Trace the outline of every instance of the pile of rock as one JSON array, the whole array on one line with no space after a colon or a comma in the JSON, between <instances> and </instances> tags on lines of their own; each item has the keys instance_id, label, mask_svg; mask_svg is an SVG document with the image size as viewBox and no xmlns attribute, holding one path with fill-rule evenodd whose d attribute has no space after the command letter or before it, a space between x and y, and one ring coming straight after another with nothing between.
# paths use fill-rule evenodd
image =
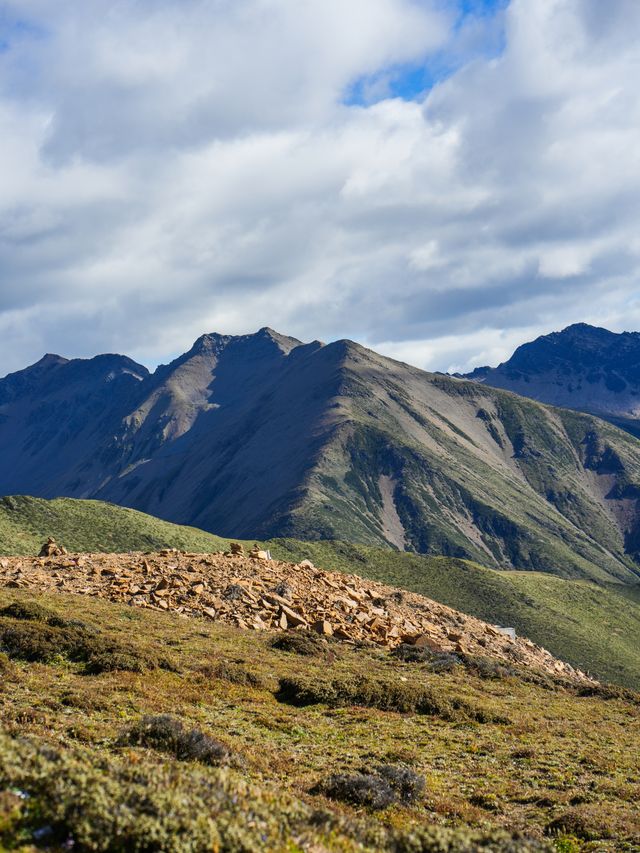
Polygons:
<instances>
[{"instance_id":1,"label":"pile of rock","mask_svg":"<svg viewBox=\"0 0 640 853\"><path fill-rule=\"evenodd\" d=\"M39 553L39 557L49 557L64 556L68 554L67 549L57 544L54 538L50 537L43 545Z\"/></svg>"},{"instance_id":2,"label":"pile of rock","mask_svg":"<svg viewBox=\"0 0 640 853\"><path fill-rule=\"evenodd\" d=\"M550 653L526 639L507 636L496 627L456 611L427 598L358 577L317 569L308 559L296 564L270 559L269 553L254 547L246 556L242 546L234 543L228 552L217 554L190 554L167 549L155 554L48 554L38 558L7 558L0 566L0 585L96 596L135 607L227 622L243 629L277 631L308 629L351 643L367 643L391 648L406 642L438 652L457 652L489 656L523 666L530 666L576 681L588 681L587 676L553 657Z\"/></svg>"}]
</instances>

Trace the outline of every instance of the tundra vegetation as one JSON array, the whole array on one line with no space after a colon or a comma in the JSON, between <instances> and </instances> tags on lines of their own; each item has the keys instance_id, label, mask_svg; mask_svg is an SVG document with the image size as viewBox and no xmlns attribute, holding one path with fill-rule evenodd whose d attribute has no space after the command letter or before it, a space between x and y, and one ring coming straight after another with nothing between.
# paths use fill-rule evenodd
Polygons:
<instances>
[{"instance_id":1,"label":"tundra vegetation","mask_svg":"<svg viewBox=\"0 0 640 853\"><path fill-rule=\"evenodd\" d=\"M302 654L274 647L272 634L239 630L224 624L135 609L95 598L0 589L0 847L10 850L51 850L292 851L316 848L340 851L612 851L637 850L640 828L637 748L640 726L638 696L619 688L573 686L553 680L524 679L521 673L462 659L437 667L428 655L417 657L337 643L335 655ZM92 655L111 655L110 666L91 666Z\"/></svg>"}]
</instances>

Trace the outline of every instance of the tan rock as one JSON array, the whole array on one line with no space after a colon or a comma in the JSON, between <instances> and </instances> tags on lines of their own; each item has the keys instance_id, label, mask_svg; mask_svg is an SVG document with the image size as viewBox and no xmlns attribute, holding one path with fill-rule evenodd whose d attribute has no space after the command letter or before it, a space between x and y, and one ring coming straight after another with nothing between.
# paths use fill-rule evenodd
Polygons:
<instances>
[{"instance_id":1,"label":"tan rock","mask_svg":"<svg viewBox=\"0 0 640 853\"><path fill-rule=\"evenodd\" d=\"M327 636L332 636L334 632L332 625L329 621L325 620L319 620L312 624L313 630L320 634Z\"/></svg>"},{"instance_id":2,"label":"tan rock","mask_svg":"<svg viewBox=\"0 0 640 853\"><path fill-rule=\"evenodd\" d=\"M308 622L302 615L297 613L290 608L285 605L281 605L281 611L286 617L289 626L297 626L299 625L308 626Z\"/></svg>"},{"instance_id":3,"label":"tan rock","mask_svg":"<svg viewBox=\"0 0 640 853\"><path fill-rule=\"evenodd\" d=\"M418 648L427 648L435 652L440 652L444 651L443 645L427 634L423 634L414 638L413 642L412 644Z\"/></svg>"}]
</instances>

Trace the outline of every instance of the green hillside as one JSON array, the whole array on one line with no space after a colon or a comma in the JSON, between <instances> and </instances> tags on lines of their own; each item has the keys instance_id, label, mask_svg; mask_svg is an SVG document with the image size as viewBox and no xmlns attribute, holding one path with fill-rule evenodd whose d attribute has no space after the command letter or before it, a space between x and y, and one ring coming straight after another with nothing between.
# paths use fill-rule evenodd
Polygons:
<instances>
[{"instance_id":1,"label":"green hillside","mask_svg":"<svg viewBox=\"0 0 640 853\"><path fill-rule=\"evenodd\" d=\"M308 558L325 568L356 574L417 591L452 607L494 623L512 626L561 658L604 679L640 689L640 588L612 584L598 585L585 581L569 581L538 572L495 571L471 562L451 558L429 557L365 546L334 542L300 542L286 538L265 543L275 557L290 560ZM195 529L171 524L139 512L95 501L60 499L49 501L21 496L0 499L0 554L36 554L45 537L52 535L71 551L109 551L150 550L169 547L198 552L222 550L229 541Z\"/></svg>"},{"instance_id":2,"label":"green hillside","mask_svg":"<svg viewBox=\"0 0 640 853\"><path fill-rule=\"evenodd\" d=\"M99 501L66 499L47 500L23 496L0 497L0 555L31 554L38 552L43 541L52 535L70 551L113 552L155 550L168 547L197 552L220 550L227 541L198 529L173 524L134 510Z\"/></svg>"}]
</instances>

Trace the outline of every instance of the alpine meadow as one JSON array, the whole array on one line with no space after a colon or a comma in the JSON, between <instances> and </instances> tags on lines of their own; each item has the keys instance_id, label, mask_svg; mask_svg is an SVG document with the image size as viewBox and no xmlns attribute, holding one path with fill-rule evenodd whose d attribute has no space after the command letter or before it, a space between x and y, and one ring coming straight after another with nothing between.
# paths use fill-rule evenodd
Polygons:
<instances>
[{"instance_id":1,"label":"alpine meadow","mask_svg":"<svg viewBox=\"0 0 640 853\"><path fill-rule=\"evenodd\" d=\"M0 853L640 853L640 242L636 234L640 201L640 4L635 0L300 0L0 0Z\"/></svg>"}]
</instances>

